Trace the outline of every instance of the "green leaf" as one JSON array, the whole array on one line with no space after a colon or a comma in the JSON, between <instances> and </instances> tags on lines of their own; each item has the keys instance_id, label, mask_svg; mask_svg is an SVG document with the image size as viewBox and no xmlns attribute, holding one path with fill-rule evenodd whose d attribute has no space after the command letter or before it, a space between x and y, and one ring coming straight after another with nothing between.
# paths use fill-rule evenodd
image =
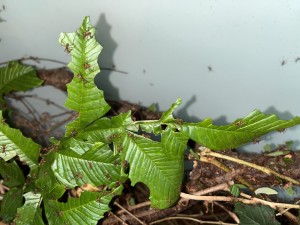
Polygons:
<instances>
[{"instance_id":1,"label":"green leaf","mask_svg":"<svg viewBox=\"0 0 300 225\"><path fill-rule=\"evenodd\" d=\"M179 196L181 189L181 185L183 174L183 153L186 147L187 138L181 134L168 129L162 133L162 142L156 142L146 138L132 133L128 133L123 140L122 147L123 145L123 159L129 163L129 177L131 180L133 186L138 182L142 182L147 185L150 190L150 199L153 207L162 208L168 208L176 202Z\"/></svg>"},{"instance_id":2,"label":"green leaf","mask_svg":"<svg viewBox=\"0 0 300 225\"><path fill-rule=\"evenodd\" d=\"M74 33L61 33L59 40L59 42L71 56L71 61L68 66L73 71L74 77L72 81L67 85L68 97L65 106L80 113L77 119L67 125L66 137L74 132L78 133L85 127L92 122L107 113L110 107L104 100L103 92L98 89L94 83L94 78L100 71L97 61L102 48L95 38L95 28L90 24L89 17L86 16L80 28Z\"/></svg>"},{"instance_id":3,"label":"green leaf","mask_svg":"<svg viewBox=\"0 0 300 225\"><path fill-rule=\"evenodd\" d=\"M15 220L13 221L18 225L44 225L44 223L42 217L42 212L40 208L39 208L41 200L41 195L42 194L38 193L29 192L23 195L25 199L25 203L22 207L17 209L17 215Z\"/></svg>"},{"instance_id":4,"label":"green leaf","mask_svg":"<svg viewBox=\"0 0 300 225\"><path fill-rule=\"evenodd\" d=\"M280 224L275 218L275 213L274 209L270 208L269 206L259 205L248 205L240 203L235 203L234 206L235 206L235 210L234 210L238 215L240 219L240 224L247 225L280 225Z\"/></svg>"},{"instance_id":5,"label":"green leaf","mask_svg":"<svg viewBox=\"0 0 300 225\"><path fill-rule=\"evenodd\" d=\"M10 187L23 186L25 182L24 176L21 170L16 162L14 161L10 163L5 162L4 160L0 159L0 174L2 177L4 181L3 182L4 185Z\"/></svg>"},{"instance_id":6,"label":"green leaf","mask_svg":"<svg viewBox=\"0 0 300 225\"><path fill-rule=\"evenodd\" d=\"M40 86L43 82L43 80L39 79L36 74L34 68L30 66L26 66L22 65L15 61L11 62L6 66L1 68L0 69L0 92L1 96L4 93L8 93L12 91L26 91L34 87Z\"/></svg>"},{"instance_id":7,"label":"green leaf","mask_svg":"<svg viewBox=\"0 0 300 225\"><path fill-rule=\"evenodd\" d=\"M275 193L275 195L279 193L275 190L267 187L262 187L257 189L256 188L255 193L256 195L261 194L274 195Z\"/></svg>"},{"instance_id":8,"label":"green leaf","mask_svg":"<svg viewBox=\"0 0 300 225\"><path fill-rule=\"evenodd\" d=\"M181 99L177 99L175 103L172 104L170 108L166 111L162 113L162 117L158 120L154 120L140 121L135 122L135 125L139 125L142 130L149 133L159 134L163 131L162 126L163 125L168 126L171 128L175 129L179 129L183 122L181 119L175 119L172 114L176 107L180 105L181 103Z\"/></svg>"},{"instance_id":9,"label":"green leaf","mask_svg":"<svg viewBox=\"0 0 300 225\"><path fill-rule=\"evenodd\" d=\"M15 218L17 212L17 208L23 205L22 196L22 190L23 189L14 187L15 188L12 188L7 192L5 194L2 201L1 206L0 216L5 222L9 222Z\"/></svg>"},{"instance_id":10,"label":"green leaf","mask_svg":"<svg viewBox=\"0 0 300 225\"><path fill-rule=\"evenodd\" d=\"M46 212L46 216L50 225L64 224L73 225L85 225L97 224L99 219L103 218L104 213L110 211L109 204L114 196L121 194L122 186L121 186L108 193L110 194L105 193L83 192L79 198L69 198L67 203L61 203L56 201L44 199L44 203Z\"/></svg>"},{"instance_id":11,"label":"green leaf","mask_svg":"<svg viewBox=\"0 0 300 225\"><path fill-rule=\"evenodd\" d=\"M101 143L96 143L87 151L81 155L76 152L69 149L60 150L59 152L55 154L55 159L52 165L52 169L56 177L61 183L67 187L72 188L76 186L80 186L84 184L91 184L95 186L106 185L110 186L110 184L114 186L116 181L124 181L124 178L120 176L121 170L121 166L116 164L118 160L118 156L114 155L112 151L107 144Z\"/></svg>"},{"instance_id":12,"label":"green leaf","mask_svg":"<svg viewBox=\"0 0 300 225\"><path fill-rule=\"evenodd\" d=\"M112 143L113 139L120 137L120 135L124 133L125 132L125 128L137 132L138 130L138 126L134 126L131 117L131 113L130 111L126 113L122 113L117 116L113 117L110 119L106 118L102 118L96 121L92 124L86 128L84 130L81 134L78 135L78 138L82 138L83 139L88 140L91 142L95 142Z\"/></svg>"},{"instance_id":13,"label":"green leaf","mask_svg":"<svg viewBox=\"0 0 300 225\"><path fill-rule=\"evenodd\" d=\"M234 184L235 185L231 185L230 188L230 193L235 196L238 197L240 194L240 189L238 185Z\"/></svg>"},{"instance_id":14,"label":"green leaf","mask_svg":"<svg viewBox=\"0 0 300 225\"><path fill-rule=\"evenodd\" d=\"M252 111L246 118L240 119L229 125L225 126L219 126L213 125L211 119L205 119L204 121L197 123L184 123L180 131L186 135L193 140L211 149L216 150L232 149L233 148L238 147L249 142L254 141L254 142L258 141L260 137L270 132L284 129L300 124L300 117L295 117L292 119L287 121L283 120L279 120L277 116L273 115L266 115L257 110Z\"/></svg>"},{"instance_id":15,"label":"green leaf","mask_svg":"<svg viewBox=\"0 0 300 225\"><path fill-rule=\"evenodd\" d=\"M20 130L11 128L5 123L1 121L3 121L2 112L0 111L0 158L2 158L6 161L7 161L11 159L17 155L19 156L21 161L26 162L31 169L32 170L36 168L37 168L38 159L40 151L40 146L34 142L29 138L24 137L21 132Z\"/></svg>"},{"instance_id":16,"label":"green leaf","mask_svg":"<svg viewBox=\"0 0 300 225\"><path fill-rule=\"evenodd\" d=\"M39 168L38 177L36 180L35 184L40 190L44 198L55 199L57 199L62 196L62 195L65 191L65 187L58 182L51 168L55 158L55 154L52 150L52 152L50 152L42 158L40 164ZM44 178L47 177L47 179Z\"/></svg>"}]
</instances>

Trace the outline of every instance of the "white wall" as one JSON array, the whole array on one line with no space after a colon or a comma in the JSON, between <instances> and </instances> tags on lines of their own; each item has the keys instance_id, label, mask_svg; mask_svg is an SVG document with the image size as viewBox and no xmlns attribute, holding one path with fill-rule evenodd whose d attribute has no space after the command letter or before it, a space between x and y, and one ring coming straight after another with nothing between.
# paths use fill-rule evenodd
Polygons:
<instances>
[{"instance_id":1,"label":"white wall","mask_svg":"<svg viewBox=\"0 0 300 225\"><path fill-rule=\"evenodd\" d=\"M149 105L154 102L158 102L160 110L165 110L180 96L183 100L183 104L176 114L188 120L198 120L208 117L213 118L217 124L225 124L246 115L256 107L267 113L276 113L284 120L300 114L299 94L300 80L300 61L295 63L295 59L300 56L300 2L296 0L245 0L241 1L235 0L192 0L188 1L180 0L130 0L126 1L106 0L88 0L84 1L60 0L1 0L0 5L5 5L5 11L0 11L0 17L7 21L0 24L0 62L25 56L36 56L60 60L68 62L69 58L57 41L60 32L72 32L79 27L85 15L90 15L92 23L98 28L97 39L104 48L100 58L100 64L105 67L117 66L116 68L128 72L128 74L103 71L97 80L108 97ZM284 134L276 134L266 137L260 145L250 145L245 149L260 149L265 143L281 143L289 139L299 143L300 137L300 127L290 129ZM283 60L288 63L281 65ZM210 66L213 71L208 71Z\"/></svg>"}]
</instances>

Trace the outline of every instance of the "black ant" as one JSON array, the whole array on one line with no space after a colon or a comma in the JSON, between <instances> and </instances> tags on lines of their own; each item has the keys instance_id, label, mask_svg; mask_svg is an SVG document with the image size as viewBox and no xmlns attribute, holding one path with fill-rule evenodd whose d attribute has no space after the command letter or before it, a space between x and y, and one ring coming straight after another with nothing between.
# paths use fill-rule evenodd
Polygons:
<instances>
[{"instance_id":1,"label":"black ant","mask_svg":"<svg viewBox=\"0 0 300 225\"><path fill-rule=\"evenodd\" d=\"M282 60L281 65L282 66L283 66L288 63L287 62L286 60Z\"/></svg>"},{"instance_id":2,"label":"black ant","mask_svg":"<svg viewBox=\"0 0 300 225\"><path fill-rule=\"evenodd\" d=\"M213 68L210 66L207 67L209 72L213 72Z\"/></svg>"}]
</instances>

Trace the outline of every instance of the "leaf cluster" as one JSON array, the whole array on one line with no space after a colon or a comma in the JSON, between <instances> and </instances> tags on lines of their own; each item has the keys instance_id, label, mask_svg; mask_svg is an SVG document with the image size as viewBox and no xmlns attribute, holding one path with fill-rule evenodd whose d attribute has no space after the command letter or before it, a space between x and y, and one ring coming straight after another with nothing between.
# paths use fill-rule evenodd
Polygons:
<instances>
[{"instance_id":1,"label":"leaf cluster","mask_svg":"<svg viewBox=\"0 0 300 225\"><path fill-rule=\"evenodd\" d=\"M56 224L96 224L110 209L109 204L114 197L121 194L123 189L123 183L130 179L132 187L139 182L146 184L150 191L151 206L156 208L163 209L170 207L179 199L184 171L184 154L187 149L187 143L190 139L212 150L231 149L253 141L258 141L261 136L273 131L278 131L300 124L300 118L296 117L288 121L280 120L274 115L266 115L256 109L245 117L225 126L215 126L210 118L197 123L188 123L173 117L173 112L181 102L180 98L165 112L159 120L143 121L133 121L129 111L110 118L105 116L110 107L104 98L103 92L97 88L94 82L94 78L100 71L97 61L102 48L95 38L95 29L89 21L89 17L85 17L81 26L75 33L60 33L59 42L71 57L71 61L68 66L74 72L74 78L67 86L68 96L65 106L77 112L79 116L66 126L65 136L60 140L53 140L52 145L45 154L40 152L40 146L30 139L23 136L21 132L8 126L0 113L0 170L0 174L3 180L3 184L9 188L2 199L0 217L7 222L13 221L17 224ZM24 91L42 84L31 67L26 67L13 61L7 66L0 69L0 92L2 96L14 90ZM30 172L25 176L16 160L17 158L24 164L28 165ZM62 200L67 193L67 200ZM0 103L4 104L2 97Z\"/></svg>"}]
</instances>

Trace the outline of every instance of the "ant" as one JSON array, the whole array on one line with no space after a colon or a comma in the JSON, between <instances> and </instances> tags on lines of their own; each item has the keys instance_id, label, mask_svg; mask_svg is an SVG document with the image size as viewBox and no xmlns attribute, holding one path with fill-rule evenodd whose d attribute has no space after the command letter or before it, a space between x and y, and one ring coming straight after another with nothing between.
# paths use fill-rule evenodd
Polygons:
<instances>
[{"instance_id":1,"label":"ant","mask_svg":"<svg viewBox=\"0 0 300 225\"><path fill-rule=\"evenodd\" d=\"M70 54L74 47L72 48L70 43L65 43L62 41L66 38L66 33L64 33L65 35L62 39L61 42L62 46L66 47L65 48L65 52L69 53ZM74 46L73 44L72 46Z\"/></svg>"},{"instance_id":2,"label":"ant","mask_svg":"<svg viewBox=\"0 0 300 225\"><path fill-rule=\"evenodd\" d=\"M88 27L84 33L83 32L83 37L87 39L89 39L93 38L92 34L93 33L89 31L93 28L92 27Z\"/></svg>"},{"instance_id":3,"label":"ant","mask_svg":"<svg viewBox=\"0 0 300 225\"><path fill-rule=\"evenodd\" d=\"M233 124L238 127L242 127L243 125L243 121L241 120L238 121Z\"/></svg>"},{"instance_id":4,"label":"ant","mask_svg":"<svg viewBox=\"0 0 300 225\"><path fill-rule=\"evenodd\" d=\"M4 153L6 157L6 144L3 144L2 147L2 153Z\"/></svg>"},{"instance_id":5,"label":"ant","mask_svg":"<svg viewBox=\"0 0 300 225\"><path fill-rule=\"evenodd\" d=\"M89 81L84 78L81 74L77 74L77 78L78 78L82 81L84 85L89 82Z\"/></svg>"},{"instance_id":6,"label":"ant","mask_svg":"<svg viewBox=\"0 0 300 225\"><path fill-rule=\"evenodd\" d=\"M89 69L91 66L91 64L87 62L86 61L83 65L84 70L85 69Z\"/></svg>"},{"instance_id":7,"label":"ant","mask_svg":"<svg viewBox=\"0 0 300 225\"><path fill-rule=\"evenodd\" d=\"M210 66L207 67L209 72L213 72L213 68Z\"/></svg>"},{"instance_id":8,"label":"ant","mask_svg":"<svg viewBox=\"0 0 300 225\"><path fill-rule=\"evenodd\" d=\"M93 165L92 162L88 162L88 165L89 169L93 170L91 169L93 169Z\"/></svg>"},{"instance_id":9,"label":"ant","mask_svg":"<svg viewBox=\"0 0 300 225\"><path fill-rule=\"evenodd\" d=\"M276 130L280 133L283 133L287 130L284 128Z\"/></svg>"},{"instance_id":10,"label":"ant","mask_svg":"<svg viewBox=\"0 0 300 225\"><path fill-rule=\"evenodd\" d=\"M254 144L258 144L261 140L260 138L255 138L253 141Z\"/></svg>"},{"instance_id":11,"label":"ant","mask_svg":"<svg viewBox=\"0 0 300 225\"><path fill-rule=\"evenodd\" d=\"M77 135L77 131L74 129L73 129L70 135L71 137L75 137Z\"/></svg>"},{"instance_id":12,"label":"ant","mask_svg":"<svg viewBox=\"0 0 300 225\"><path fill-rule=\"evenodd\" d=\"M282 60L281 65L282 66L283 66L288 63L287 62L286 60Z\"/></svg>"},{"instance_id":13,"label":"ant","mask_svg":"<svg viewBox=\"0 0 300 225\"><path fill-rule=\"evenodd\" d=\"M88 31L87 31L83 33L84 38L89 39L93 38L92 33Z\"/></svg>"},{"instance_id":14,"label":"ant","mask_svg":"<svg viewBox=\"0 0 300 225\"><path fill-rule=\"evenodd\" d=\"M83 175L79 172L78 172L74 174L74 177L77 178L82 179L83 177Z\"/></svg>"},{"instance_id":15,"label":"ant","mask_svg":"<svg viewBox=\"0 0 300 225\"><path fill-rule=\"evenodd\" d=\"M3 125L7 125L5 117L4 119L3 117L1 121Z\"/></svg>"}]
</instances>

